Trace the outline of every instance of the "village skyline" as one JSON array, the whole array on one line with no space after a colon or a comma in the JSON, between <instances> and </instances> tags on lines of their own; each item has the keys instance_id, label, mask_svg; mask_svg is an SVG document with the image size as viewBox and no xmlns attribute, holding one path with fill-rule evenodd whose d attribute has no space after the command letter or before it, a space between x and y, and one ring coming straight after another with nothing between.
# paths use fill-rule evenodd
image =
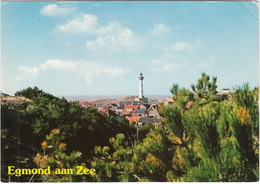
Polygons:
<instances>
[{"instance_id":1,"label":"village skyline","mask_svg":"<svg viewBox=\"0 0 260 184\"><path fill-rule=\"evenodd\" d=\"M170 94L169 90L173 83L177 83L182 87L190 88L204 71L211 76L217 77L217 84L219 89L227 88L231 89L236 86L248 82L251 87L258 86L259 67L258 22L258 8L256 3L252 2L144 2L1 2L1 17L2 21L1 44L1 91L8 94L13 95L16 91L30 87L36 86L54 95L138 95L138 76L141 71L144 75L144 95L166 95Z\"/></svg>"}]
</instances>

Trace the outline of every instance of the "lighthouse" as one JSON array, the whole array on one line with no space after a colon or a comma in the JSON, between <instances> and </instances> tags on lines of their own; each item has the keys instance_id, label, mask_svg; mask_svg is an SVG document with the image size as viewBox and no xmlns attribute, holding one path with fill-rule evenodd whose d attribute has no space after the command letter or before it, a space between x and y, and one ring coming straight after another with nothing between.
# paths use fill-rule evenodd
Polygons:
<instances>
[{"instance_id":1,"label":"lighthouse","mask_svg":"<svg viewBox=\"0 0 260 184\"><path fill-rule=\"evenodd\" d=\"M139 99L141 98L144 98L143 91L143 80L144 78L142 73L140 73L139 78L139 97L138 95Z\"/></svg>"},{"instance_id":2,"label":"lighthouse","mask_svg":"<svg viewBox=\"0 0 260 184\"><path fill-rule=\"evenodd\" d=\"M144 77L142 73L141 72L138 78L139 80L139 89L138 98L135 98L134 100L134 104L148 104L148 98L145 98L143 92L143 83Z\"/></svg>"}]
</instances>

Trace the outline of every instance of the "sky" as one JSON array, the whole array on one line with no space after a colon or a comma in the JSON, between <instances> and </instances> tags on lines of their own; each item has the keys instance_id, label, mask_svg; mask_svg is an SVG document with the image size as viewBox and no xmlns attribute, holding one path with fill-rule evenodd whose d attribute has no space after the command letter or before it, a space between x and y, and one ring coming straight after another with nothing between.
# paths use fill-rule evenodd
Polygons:
<instances>
[{"instance_id":1,"label":"sky","mask_svg":"<svg viewBox=\"0 0 260 184\"><path fill-rule=\"evenodd\" d=\"M253 2L233 2L141 1L90 1L86 2L80 1L71 2L1 2L1 83L0 90L12 96L16 91L35 86L54 95L138 95L138 77L141 71L144 76L144 95L168 95L173 84L190 89L190 84L195 84L203 72L211 76L217 77L217 84L219 89L227 88L231 89L248 82L252 88L259 85L259 20L258 5Z\"/></svg>"}]
</instances>

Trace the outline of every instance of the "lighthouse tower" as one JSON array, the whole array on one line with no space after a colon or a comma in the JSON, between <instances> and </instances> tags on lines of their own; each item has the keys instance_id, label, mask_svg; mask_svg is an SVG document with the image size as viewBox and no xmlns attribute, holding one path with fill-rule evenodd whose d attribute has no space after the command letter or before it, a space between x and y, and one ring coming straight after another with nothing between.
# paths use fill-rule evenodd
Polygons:
<instances>
[{"instance_id":1,"label":"lighthouse tower","mask_svg":"<svg viewBox=\"0 0 260 184\"><path fill-rule=\"evenodd\" d=\"M142 73L140 73L139 78L139 97L138 95L139 99L141 98L144 98L143 91L143 80L144 78Z\"/></svg>"},{"instance_id":2,"label":"lighthouse tower","mask_svg":"<svg viewBox=\"0 0 260 184\"><path fill-rule=\"evenodd\" d=\"M134 100L134 104L148 104L148 98L145 98L143 92L143 80L144 78L142 73L141 72L138 78L139 80L139 89L138 98L135 98Z\"/></svg>"}]
</instances>

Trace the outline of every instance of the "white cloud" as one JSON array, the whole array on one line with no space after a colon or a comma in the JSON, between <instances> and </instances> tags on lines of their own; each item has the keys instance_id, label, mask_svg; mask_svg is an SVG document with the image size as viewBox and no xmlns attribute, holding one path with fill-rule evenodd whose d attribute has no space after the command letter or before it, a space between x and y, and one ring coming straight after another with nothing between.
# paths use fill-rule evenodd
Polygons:
<instances>
[{"instance_id":1,"label":"white cloud","mask_svg":"<svg viewBox=\"0 0 260 184\"><path fill-rule=\"evenodd\" d=\"M94 34L96 30L97 24L97 17L94 15L88 14L84 14L79 17L75 18L77 19L69 20L66 24L62 25L60 25L59 24L58 29L63 32L82 33L85 33Z\"/></svg>"},{"instance_id":2,"label":"white cloud","mask_svg":"<svg viewBox=\"0 0 260 184\"><path fill-rule=\"evenodd\" d=\"M19 66L19 70L22 72L35 75L39 72L39 67L30 67L32 68L25 66Z\"/></svg>"},{"instance_id":3,"label":"white cloud","mask_svg":"<svg viewBox=\"0 0 260 184\"><path fill-rule=\"evenodd\" d=\"M171 47L173 51L191 51L198 48L200 46L201 42L201 40L198 40L194 43L182 42L178 42L176 43L172 46Z\"/></svg>"},{"instance_id":4,"label":"white cloud","mask_svg":"<svg viewBox=\"0 0 260 184\"><path fill-rule=\"evenodd\" d=\"M31 67L25 66L19 66L19 71L21 72L17 79L21 79L25 77L36 76L41 72L44 71L51 69L59 69L57 70L65 69L72 70L70 69L75 69L75 63L71 61L66 61L54 59L49 59L45 63L39 64L41 65Z\"/></svg>"},{"instance_id":5,"label":"white cloud","mask_svg":"<svg viewBox=\"0 0 260 184\"><path fill-rule=\"evenodd\" d=\"M48 72L48 75L55 75L60 72L65 72L67 76L68 75L76 76L83 79L87 82L91 82L96 77L116 77L121 75L125 73L126 71L124 69L110 65L100 62L94 62L79 60L81 61L70 61L54 59L49 59L44 63L40 64L37 66L30 67L26 66L20 66L19 69L20 73L17 77L18 80L31 78L32 74L35 78L35 76L46 75L46 72Z\"/></svg>"},{"instance_id":6,"label":"white cloud","mask_svg":"<svg viewBox=\"0 0 260 184\"><path fill-rule=\"evenodd\" d=\"M54 4L51 4L44 6L40 11L42 15L47 16L52 16L67 15L72 13L76 11L77 9L76 7L69 5L60 5Z\"/></svg>"},{"instance_id":7,"label":"white cloud","mask_svg":"<svg viewBox=\"0 0 260 184\"><path fill-rule=\"evenodd\" d=\"M153 72L160 72L174 70L182 66L183 66L183 64L177 61L178 57L177 55L171 54L166 54L156 59L152 60L151 65L152 63L150 70Z\"/></svg>"},{"instance_id":8,"label":"white cloud","mask_svg":"<svg viewBox=\"0 0 260 184\"><path fill-rule=\"evenodd\" d=\"M190 50L191 49L191 45L189 43L185 42L179 42L175 44L174 44L172 48L174 48L172 49L178 51L185 50Z\"/></svg>"},{"instance_id":9,"label":"white cloud","mask_svg":"<svg viewBox=\"0 0 260 184\"><path fill-rule=\"evenodd\" d=\"M152 60L152 64L156 64L156 65L168 63L168 62L173 61L177 58L177 55L173 54L166 54L164 55L163 55L157 59Z\"/></svg>"},{"instance_id":10,"label":"white cloud","mask_svg":"<svg viewBox=\"0 0 260 184\"><path fill-rule=\"evenodd\" d=\"M152 35L158 36L166 34L170 32L171 30L172 29L168 26L164 24L160 23L161 24L154 25L152 32L151 30Z\"/></svg>"},{"instance_id":11,"label":"white cloud","mask_svg":"<svg viewBox=\"0 0 260 184\"><path fill-rule=\"evenodd\" d=\"M127 50L132 52L137 50L143 47L144 43L144 38L138 34L133 32L130 28L124 26L118 22L113 21L103 26L99 25L97 16L89 14L83 14L78 17L74 19L68 21L64 24L57 26L55 31L72 33L76 34L78 33L86 35L86 39L89 38L85 42L85 47L90 50L95 51L99 51L118 52Z\"/></svg>"},{"instance_id":12,"label":"white cloud","mask_svg":"<svg viewBox=\"0 0 260 184\"><path fill-rule=\"evenodd\" d=\"M151 68L152 71L155 72L160 72L174 70L182 66L183 65L179 64L167 63L168 64L164 64L160 66Z\"/></svg>"},{"instance_id":13,"label":"white cloud","mask_svg":"<svg viewBox=\"0 0 260 184\"><path fill-rule=\"evenodd\" d=\"M130 29L126 27L123 27L120 23L116 22L112 22L108 25L97 29L96 34L97 38L95 40L87 41L86 43L86 47L91 50L92 49L96 49L105 48L110 50L111 51L119 49L123 46L131 47L132 48L131 46L137 45L137 43L141 40L138 40L138 35L136 34ZM136 49L138 47L136 47L132 49Z\"/></svg>"},{"instance_id":14,"label":"white cloud","mask_svg":"<svg viewBox=\"0 0 260 184\"><path fill-rule=\"evenodd\" d=\"M42 69L46 69L50 68L55 69L70 69L68 70L76 69L76 63L72 61L67 61L55 59L50 59L46 61L46 63L40 65L39 67Z\"/></svg>"},{"instance_id":15,"label":"white cloud","mask_svg":"<svg viewBox=\"0 0 260 184\"><path fill-rule=\"evenodd\" d=\"M67 61L54 59L49 59L45 63L39 64L41 65L31 67L23 66L19 66L19 69L21 72L28 73L36 75L41 71L49 69L75 69L75 63L71 61Z\"/></svg>"}]
</instances>

